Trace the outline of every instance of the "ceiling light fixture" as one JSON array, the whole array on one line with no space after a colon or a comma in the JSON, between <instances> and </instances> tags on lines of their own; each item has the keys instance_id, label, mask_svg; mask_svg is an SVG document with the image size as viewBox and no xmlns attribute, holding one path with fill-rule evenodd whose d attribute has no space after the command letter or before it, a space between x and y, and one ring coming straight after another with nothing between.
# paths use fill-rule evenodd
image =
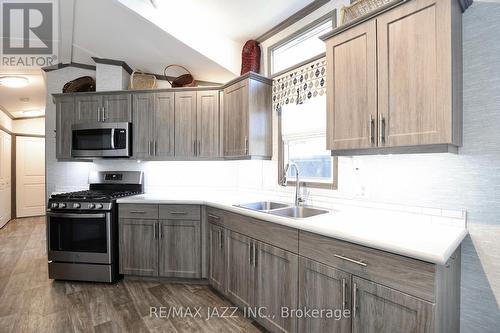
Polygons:
<instances>
[{"instance_id":1,"label":"ceiling light fixture","mask_svg":"<svg viewBox=\"0 0 500 333\"><path fill-rule=\"evenodd\" d=\"M0 85L12 88L21 88L26 86L29 84L29 80L27 77L19 76L1 76L0 79Z\"/></svg>"},{"instance_id":2,"label":"ceiling light fixture","mask_svg":"<svg viewBox=\"0 0 500 333\"><path fill-rule=\"evenodd\" d=\"M42 115L44 112L41 110L36 109L34 110L23 110L22 113L24 116L29 117L33 117Z\"/></svg>"}]
</instances>

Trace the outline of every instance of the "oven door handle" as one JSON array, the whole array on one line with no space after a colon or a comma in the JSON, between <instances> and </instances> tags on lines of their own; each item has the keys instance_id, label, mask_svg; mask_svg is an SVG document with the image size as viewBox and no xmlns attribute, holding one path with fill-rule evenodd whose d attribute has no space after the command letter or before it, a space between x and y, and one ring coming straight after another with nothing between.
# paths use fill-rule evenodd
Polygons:
<instances>
[{"instance_id":1,"label":"oven door handle","mask_svg":"<svg viewBox=\"0 0 500 333\"><path fill-rule=\"evenodd\" d=\"M105 218L106 214L105 213L93 214L89 214L69 213L61 213L47 212L47 216L53 217L70 218L79 218L83 219L100 218Z\"/></svg>"},{"instance_id":2,"label":"oven door handle","mask_svg":"<svg viewBox=\"0 0 500 333\"><path fill-rule=\"evenodd\" d=\"M115 128L111 128L111 149L115 149Z\"/></svg>"}]
</instances>

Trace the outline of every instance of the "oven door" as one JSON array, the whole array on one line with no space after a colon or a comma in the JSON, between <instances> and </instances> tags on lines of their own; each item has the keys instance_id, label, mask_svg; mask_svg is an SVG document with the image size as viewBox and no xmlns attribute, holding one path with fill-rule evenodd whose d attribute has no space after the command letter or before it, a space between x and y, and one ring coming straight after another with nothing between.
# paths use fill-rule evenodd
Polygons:
<instances>
[{"instance_id":1,"label":"oven door","mask_svg":"<svg viewBox=\"0 0 500 333\"><path fill-rule=\"evenodd\" d=\"M112 262L111 212L95 213L65 213L47 212L48 261L111 264Z\"/></svg>"},{"instance_id":2,"label":"oven door","mask_svg":"<svg viewBox=\"0 0 500 333\"><path fill-rule=\"evenodd\" d=\"M131 157L131 152L130 138L131 132L131 127L130 123L97 123L93 124L75 124L72 128L72 157Z\"/></svg>"}]
</instances>

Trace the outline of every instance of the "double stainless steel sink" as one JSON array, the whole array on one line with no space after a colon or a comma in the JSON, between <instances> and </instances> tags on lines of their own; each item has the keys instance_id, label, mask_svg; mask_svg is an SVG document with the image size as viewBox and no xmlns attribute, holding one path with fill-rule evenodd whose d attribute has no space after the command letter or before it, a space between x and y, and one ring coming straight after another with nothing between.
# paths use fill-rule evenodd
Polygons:
<instances>
[{"instance_id":1,"label":"double stainless steel sink","mask_svg":"<svg viewBox=\"0 0 500 333\"><path fill-rule=\"evenodd\" d=\"M237 207L263 212L278 216L300 219L306 218L322 214L330 213L328 210L319 209L311 207L303 206L296 206L270 201L262 201L258 202L249 203L245 204L235 205Z\"/></svg>"}]
</instances>

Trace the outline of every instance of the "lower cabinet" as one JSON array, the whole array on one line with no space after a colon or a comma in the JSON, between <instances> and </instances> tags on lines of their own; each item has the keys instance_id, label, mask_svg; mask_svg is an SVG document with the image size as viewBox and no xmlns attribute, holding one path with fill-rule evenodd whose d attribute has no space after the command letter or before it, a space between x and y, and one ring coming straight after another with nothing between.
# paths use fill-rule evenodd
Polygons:
<instances>
[{"instance_id":1,"label":"lower cabinet","mask_svg":"<svg viewBox=\"0 0 500 333\"><path fill-rule=\"evenodd\" d=\"M224 242L226 230L220 226L212 223L210 223L211 216L209 215L208 219L209 221L209 238L208 242L209 254L209 271L208 273L210 285L225 295L226 289L226 275L225 246Z\"/></svg>"},{"instance_id":2,"label":"lower cabinet","mask_svg":"<svg viewBox=\"0 0 500 333\"><path fill-rule=\"evenodd\" d=\"M232 231L228 231L227 236L227 288L226 295L233 303L241 307L246 308L252 307L254 295L254 277L255 273L253 255L255 243L251 238Z\"/></svg>"},{"instance_id":3,"label":"lower cabinet","mask_svg":"<svg viewBox=\"0 0 500 333\"><path fill-rule=\"evenodd\" d=\"M130 219L120 219L119 224L119 257L120 273L125 274L145 276L158 276L158 251L157 220Z\"/></svg>"},{"instance_id":4,"label":"lower cabinet","mask_svg":"<svg viewBox=\"0 0 500 333\"><path fill-rule=\"evenodd\" d=\"M350 332L351 328L351 320L350 316L351 302L351 274L345 272L322 264L307 258L301 257L299 265L299 308L324 311L315 317L308 317L300 318L298 322L299 326L299 332L303 333L318 332ZM329 311L336 311L333 314Z\"/></svg>"},{"instance_id":5,"label":"lower cabinet","mask_svg":"<svg viewBox=\"0 0 500 333\"><path fill-rule=\"evenodd\" d=\"M257 319L261 325L272 332L297 332L297 318L292 312L297 309L298 261L297 255L282 249L260 242L255 241L254 246L255 252L253 260L255 269L255 306L259 308L265 309L265 316Z\"/></svg>"},{"instance_id":6,"label":"lower cabinet","mask_svg":"<svg viewBox=\"0 0 500 333\"><path fill-rule=\"evenodd\" d=\"M353 291L352 295L353 299L352 332L360 333L393 332L410 332L421 333L433 331L433 304L427 302L403 293L369 281L358 277L353 277L352 281L353 285Z\"/></svg>"},{"instance_id":7,"label":"lower cabinet","mask_svg":"<svg viewBox=\"0 0 500 333\"><path fill-rule=\"evenodd\" d=\"M187 278L201 278L200 235L200 222L188 220L163 220L159 222L159 276Z\"/></svg>"},{"instance_id":8,"label":"lower cabinet","mask_svg":"<svg viewBox=\"0 0 500 333\"><path fill-rule=\"evenodd\" d=\"M120 273L130 275L167 277L172 278L201 278L201 237L200 230L201 226L199 206L161 205L153 205L119 204L119 253Z\"/></svg>"}]
</instances>

